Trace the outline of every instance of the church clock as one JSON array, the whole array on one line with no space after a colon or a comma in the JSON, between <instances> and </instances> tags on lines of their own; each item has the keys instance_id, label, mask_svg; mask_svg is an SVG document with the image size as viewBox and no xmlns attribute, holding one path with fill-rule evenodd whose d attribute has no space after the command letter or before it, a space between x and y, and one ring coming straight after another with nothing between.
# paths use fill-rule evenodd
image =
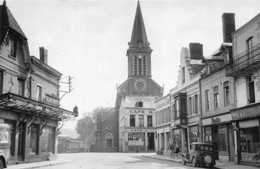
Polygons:
<instances>
[{"instance_id":1,"label":"church clock","mask_svg":"<svg viewBox=\"0 0 260 169\"><path fill-rule=\"evenodd\" d=\"M135 83L135 88L140 91L143 91L146 87L146 82L142 79L138 79Z\"/></svg>"}]
</instances>

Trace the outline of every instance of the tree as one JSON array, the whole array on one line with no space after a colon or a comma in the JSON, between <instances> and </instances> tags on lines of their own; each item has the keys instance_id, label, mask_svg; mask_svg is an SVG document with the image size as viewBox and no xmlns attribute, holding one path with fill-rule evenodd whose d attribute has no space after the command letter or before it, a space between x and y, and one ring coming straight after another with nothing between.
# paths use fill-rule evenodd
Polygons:
<instances>
[{"instance_id":1,"label":"tree","mask_svg":"<svg viewBox=\"0 0 260 169\"><path fill-rule=\"evenodd\" d=\"M93 111L88 113L84 113L84 115L82 119L78 120L77 127L76 125L76 130L82 140L84 140L86 145L85 146L87 147L84 147L89 149L94 142L95 140L95 133L97 125L97 115L100 114L102 115L103 114L107 112L110 108L96 107Z\"/></svg>"}]
</instances>

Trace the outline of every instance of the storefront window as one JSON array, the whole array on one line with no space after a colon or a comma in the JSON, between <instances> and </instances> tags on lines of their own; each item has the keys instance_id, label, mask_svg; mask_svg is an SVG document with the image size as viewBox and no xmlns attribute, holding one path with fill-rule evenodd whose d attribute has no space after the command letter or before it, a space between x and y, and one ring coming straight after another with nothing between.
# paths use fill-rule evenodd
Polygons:
<instances>
[{"instance_id":1,"label":"storefront window","mask_svg":"<svg viewBox=\"0 0 260 169\"><path fill-rule=\"evenodd\" d=\"M131 146L144 146L145 144L145 133L128 133L128 145Z\"/></svg>"},{"instance_id":2,"label":"storefront window","mask_svg":"<svg viewBox=\"0 0 260 169\"><path fill-rule=\"evenodd\" d=\"M15 127L14 129L15 125L15 121L5 119L4 122L9 125L9 128L10 126L8 133L9 131L9 135L10 151L10 155L13 156L14 156L15 150Z\"/></svg>"},{"instance_id":3,"label":"storefront window","mask_svg":"<svg viewBox=\"0 0 260 169\"><path fill-rule=\"evenodd\" d=\"M41 152L46 153L50 152L53 153L54 153L54 143L55 139L54 134L54 128L52 127L46 127L42 130L42 134L40 138L41 140Z\"/></svg>"},{"instance_id":4,"label":"storefront window","mask_svg":"<svg viewBox=\"0 0 260 169\"><path fill-rule=\"evenodd\" d=\"M205 127L205 142L211 143L212 141L212 134L211 127Z\"/></svg>"},{"instance_id":5,"label":"storefront window","mask_svg":"<svg viewBox=\"0 0 260 169\"><path fill-rule=\"evenodd\" d=\"M191 144L193 142L197 142L199 138L198 127L199 126L193 126L195 127L190 127L190 136Z\"/></svg>"},{"instance_id":6,"label":"storefront window","mask_svg":"<svg viewBox=\"0 0 260 169\"><path fill-rule=\"evenodd\" d=\"M254 119L256 120L244 121L239 123L240 132L240 141L241 159L243 161L256 162L260 162L260 148L259 129L259 123L258 119Z\"/></svg>"}]
</instances>

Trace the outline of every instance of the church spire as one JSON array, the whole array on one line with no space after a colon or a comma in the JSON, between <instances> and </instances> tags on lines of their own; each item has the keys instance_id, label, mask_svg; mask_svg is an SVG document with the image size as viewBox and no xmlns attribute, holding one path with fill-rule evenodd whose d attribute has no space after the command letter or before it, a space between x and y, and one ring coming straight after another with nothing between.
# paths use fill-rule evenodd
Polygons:
<instances>
[{"instance_id":1,"label":"church spire","mask_svg":"<svg viewBox=\"0 0 260 169\"><path fill-rule=\"evenodd\" d=\"M149 48L149 44L150 44L148 41L145 28L143 19L140 5L139 0L138 1L136 11L134 23L132 32L131 41L129 43L129 48Z\"/></svg>"}]
</instances>

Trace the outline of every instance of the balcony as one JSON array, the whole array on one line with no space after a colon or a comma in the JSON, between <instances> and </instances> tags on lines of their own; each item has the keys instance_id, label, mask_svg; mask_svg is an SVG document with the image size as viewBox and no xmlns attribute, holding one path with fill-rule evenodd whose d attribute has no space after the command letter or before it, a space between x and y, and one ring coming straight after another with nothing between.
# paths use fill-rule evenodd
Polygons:
<instances>
[{"instance_id":1,"label":"balcony","mask_svg":"<svg viewBox=\"0 0 260 169\"><path fill-rule=\"evenodd\" d=\"M246 51L234 57L233 63L232 61L229 65L228 67L227 65L226 74L227 76L231 76L235 77L239 75L245 75L250 73L254 71L260 67L260 43L254 46L253 46L251 51Z\"/></svg>"}]
</instances>

